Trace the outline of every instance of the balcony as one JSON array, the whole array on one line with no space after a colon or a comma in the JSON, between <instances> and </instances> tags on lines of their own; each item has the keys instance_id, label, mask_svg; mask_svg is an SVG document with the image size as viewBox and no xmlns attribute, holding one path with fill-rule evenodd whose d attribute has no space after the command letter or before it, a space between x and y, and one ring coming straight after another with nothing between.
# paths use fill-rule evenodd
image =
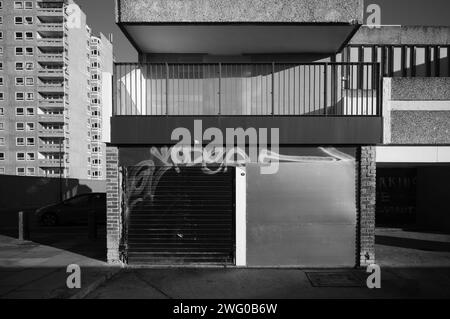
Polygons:
<instances>
[{"instance_id":1,"label":"balcony","mask_svg":"<svg viewBox=\"0 0 450 319\"><path fill-rule=\"evenodd\" d=\"M65 147L58 144L40 144L38 148L39 150L39 152L46 153L60 153L64 151L64 149L68 150L68 146Z\"/></svg>"},{"instance_id":2,"label":"balcony","mask_svg":"<svg viewBox=\"0 0 450 319\"><path fill-rule=\"evenodd\" d=\"M132 142L127 138L121 140L120 136L128 136L151 143L158 142L166 143L171 139L153 139L147 136L162 136L157 131L163 128L180 127L189 127L194 119L205 119L214 127L256 127L271 125L295 128L300 136L295 136L295 130L285 134L287 140L301 143L306 131L314 131L321 127L329 131L329 142L342 140L340 130L347 127L349 136L348 142L357 143L361 141L378 141L381 137L381 110L379 65L368 63L263 63L231 64L227 63L207 64L140 64L118 63L115 67L114 103L112 125L112 138L122 142ZM306 140L310 142L324 143L327 138L322 134L318 134L316 138ZM138 138L137 127L144 130L146 138ZM371 131L363 134L364 127ZM142 127L154 127L155 132L151 129Z\"/></svg>"},{"instance_id":3,"label":"balcony","mask_svg":"<svg viewBox=\"0 0 450 319\"><path fill-rule=\"evenodd\" d=\"M62 23L40 23L39 25L38 23L37 30L40 32L55 32L62 33L65 29L67 32L67 27Z\"/></svg>"},{"instance_id":4,"label":"balcony","mask_svg":"<svg viewBox=\"0 0 450 319\"><path fill-rule=\"evenodd\" d=\"M38 61L41 62L58 62L63 63L64 59L64 55L62 54L39 54L38 57Z\"/></svg>"},{"instance_id":5,"label":"balcony","mask_svg":"<svg viewBox=\"0 0 450 319\"><path fill-rule=\"evenodd\" d=\"M38 76L41 77L59 78L63 78L65 74L65 73L62 67L60 68L42 68L38 69Z\"/></svg>"},{"instance_id":6,"label":"balcony","mask_svg":"<svg viewBox=\"0 0 450 319\"><path fill-rule=\"evenodd\" d=\"M48 17L61 16L62 18L63 13L63 9L61 8L38 8L37 11L37 16L42 17Z\"/></svg>"},{"instance_id":7,"label":"balcony","mask_svg":"<svg viewBox=\"0 0 450 319\"><path fill-rule=\"evenodd\" d=\"M62 114L58 115L48 114L39 114L38 117L38 121L44 123L63 123L68 119L67 116L66 116Z\"/></svg>"},{"instance_id":8,"label":"balcony","mask_svg":"<svg viewBox=\"0 0 450 319\"><path fill-rule=\"evenodd\" d=\"M65 87L64 86L64 82L60 82L62 83L52 84L39 84L38 87L37 91L39 92L46 93L60 93L64 92Z\"/></svg>"},{"instance_id":9,"label":"balcony","mask_svg":"<svg viewBox=\"0 0 450 319\"><path fill-rule=\"evenodd\" d=\"M64 137L64 131L63 129L57 130L52 130L42 129L40 130L39 131L39 136L42 137Z\"/></svg>"},{"instance_id":10,"label":"balcony","mask_svg":"<svg viewBox=\"0 0 450 319\"><path fill-rule=\"evenodd\" d=\"M65 164L63 159L40 159L38 162L40 167L57 167L64 166L64 164Z\"/></svg>"},{"instance_id":11,"label":"balcony","mask_svg":"<svg viewBox=\"0 0 450 319\"><path fill-rule=\"evenodd\" d=\"M37 43L38 47L52 47L50 48L58 47L62 47L65 45L67 45L66 41L61 37L62 38L42 38L38 39Z\"/></svg>"}]
</instances>

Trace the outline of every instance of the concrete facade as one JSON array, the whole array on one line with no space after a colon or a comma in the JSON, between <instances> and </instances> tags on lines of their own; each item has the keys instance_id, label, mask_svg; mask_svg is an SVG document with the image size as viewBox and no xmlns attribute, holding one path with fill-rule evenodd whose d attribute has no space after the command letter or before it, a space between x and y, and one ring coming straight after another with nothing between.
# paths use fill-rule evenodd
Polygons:
<instances>
[{"instance_id":1,"label":"concrete facade","mask_svg":"<svg viewBox=\"0 0 450 319\"><path fill-rule=\"evenodd\" d=\"M296 23L362 23L363 17L363 0L327 0L323 1L311 0L279 0L273 1L233 0L229 1L211 0L204 1L200 0L189 1L177 0L117 0L117 15L116 22L121 23L139 23L190 22L199 23L206 22L253 23L257 22L268 23L273 22Z\"/></svg>"}]
</instances>

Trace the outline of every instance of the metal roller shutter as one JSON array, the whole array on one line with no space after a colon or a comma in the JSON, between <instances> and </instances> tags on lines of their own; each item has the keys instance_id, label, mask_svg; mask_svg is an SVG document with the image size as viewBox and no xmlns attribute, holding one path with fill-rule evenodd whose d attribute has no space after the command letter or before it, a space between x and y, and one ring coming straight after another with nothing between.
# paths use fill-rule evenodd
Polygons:
<instances>
[{"instance_id":1,"label":"metal roller shutter","mask_svg":"<svg viewBox=\"0 0 450 319\"><path fill-rule=\"evenodd\" d=\"M129 264L140 264L144 263L165 265L176 264L229 264L234 262L235 231L234 188L235 169L230 167L215 174L205 174L200 167L180 167L178 172L173 168L168 169L157 182L156 186L152 184L153 177L144 174L154 174L153 170L136 172L140 168L128 167L126 181L127 189L140 188L141 200L134 191L129 193L128 202L133 202L129 210L127 237L128 241L128 248L127 255Z\"/></svg>"}]
</instances>

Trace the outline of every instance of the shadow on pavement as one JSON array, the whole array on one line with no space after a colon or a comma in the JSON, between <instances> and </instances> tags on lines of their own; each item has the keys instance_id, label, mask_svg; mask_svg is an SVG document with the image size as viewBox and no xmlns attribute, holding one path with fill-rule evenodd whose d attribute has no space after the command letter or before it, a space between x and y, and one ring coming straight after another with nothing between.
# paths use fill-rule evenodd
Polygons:
<instances>
[{"instance_id":1,"label":"shadow on pavement","mask_svg":"<svg viewBox=\"0 0 450 319\"><path fill-rule=\"evenodd\" d=\"M376 235L376 244L388 246L401 247L401 248L416 249L425 251L446 252L450 252L450 242L445 242L433 241L417 239L405 238L395 237Z\"/></svg>"}]
</instances>

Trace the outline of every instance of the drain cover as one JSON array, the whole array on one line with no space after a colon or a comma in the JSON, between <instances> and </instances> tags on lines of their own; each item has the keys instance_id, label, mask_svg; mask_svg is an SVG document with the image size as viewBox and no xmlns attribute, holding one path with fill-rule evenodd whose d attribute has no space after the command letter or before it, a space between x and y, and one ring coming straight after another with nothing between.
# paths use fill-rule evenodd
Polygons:
<instances>
[{"instance_id":1,"label":"drain cover","mask_svg":"<svg viewBox=\"0 0 450 319\"><path fill-rule=\"evenodd\" d=\"M305 272L310 282L313 287L366 287L366 279L362 273L350 272Z\"/></svg>"}]
</instances>

